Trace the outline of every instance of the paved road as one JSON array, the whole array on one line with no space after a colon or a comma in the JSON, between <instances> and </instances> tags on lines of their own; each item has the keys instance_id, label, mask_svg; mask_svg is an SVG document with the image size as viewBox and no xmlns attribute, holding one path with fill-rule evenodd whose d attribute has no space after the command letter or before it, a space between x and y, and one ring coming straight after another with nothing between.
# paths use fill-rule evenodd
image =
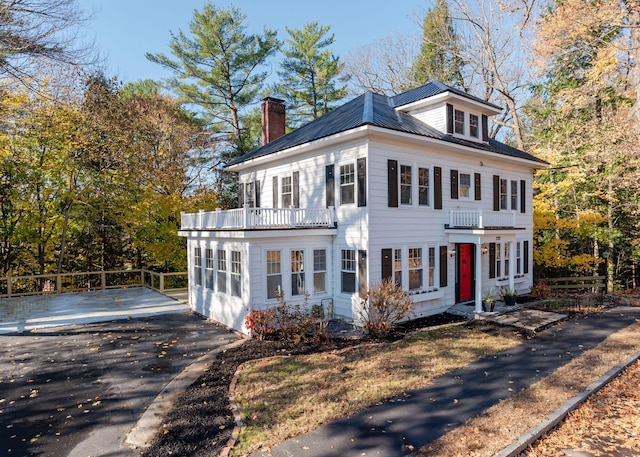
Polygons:
<instances>
[{"instance_id":1,"label":"paved road","mask_svg":"<svg viewBox=\"0 0 640 457\"><path fill-rule=\"evenodd\" d=\"M0 335L0 456L79 457L95 456L128 457L138 454L123 443L127 434L153 399L176 374L207 352L237 339L235 335L188 312L94 324L76 325L10 335Z\"/></svg>"}]
</instances>

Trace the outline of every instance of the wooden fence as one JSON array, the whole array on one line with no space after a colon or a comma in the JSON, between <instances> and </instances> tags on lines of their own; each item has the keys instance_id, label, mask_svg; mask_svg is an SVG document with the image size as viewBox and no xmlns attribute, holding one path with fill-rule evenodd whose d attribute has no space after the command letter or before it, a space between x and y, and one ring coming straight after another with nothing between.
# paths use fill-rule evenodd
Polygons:
<instances>
[{"instance_id":1,"label":"wooden fence","mask_svg":"<svg viewBox=\"0 0 640 457\"><path fill-rule=\"evenodd\" d=\"M568 290L580 290L582 291L589 290L593 292L605 292L606 288L606 276L584 276L582 277L545 278L541 278L539 282L545 282L549 285L551 289L557 290L561 289Z\"/></svg>"},{"instance_id":2,"label":"wooden fence","mask_svg":"<svg viewBox=\"0 0 640 457\"><path fill-rule=\"evenodd\" d=\"M58 294L62 293L132 287L146 287L161 292L170 291L187 290L188 284L188 272L159 273L143 269L137 270L121 270L52 274L24 276L14 276L0 277L0 298L6 298L30 295Z\"/></svg>"}]
</instances>

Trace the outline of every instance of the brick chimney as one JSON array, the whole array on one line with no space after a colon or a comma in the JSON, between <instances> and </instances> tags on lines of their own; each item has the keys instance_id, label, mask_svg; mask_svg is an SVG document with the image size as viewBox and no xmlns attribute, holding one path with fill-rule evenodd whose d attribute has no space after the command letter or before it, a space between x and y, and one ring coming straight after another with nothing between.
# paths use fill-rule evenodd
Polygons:
<instances>
[{"instance_id":1,"label":"brick chimney","mask_svg":"<svg viewBox=\"0 0 640 457\"><path fill-rule=\"evenodd\" d=\"M266 97L263 101L261 109L262 117L262 145L265 145L284 135L285 133L285 105L283 100L271 97Z\"/></svg>"}]
</instances>

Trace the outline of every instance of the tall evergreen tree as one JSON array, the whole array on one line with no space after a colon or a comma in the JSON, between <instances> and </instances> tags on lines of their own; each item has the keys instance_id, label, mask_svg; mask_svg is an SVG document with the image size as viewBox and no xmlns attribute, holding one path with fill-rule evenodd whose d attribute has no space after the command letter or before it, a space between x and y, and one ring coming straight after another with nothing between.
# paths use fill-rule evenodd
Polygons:
<instances>
[{"instance_id":1,"label":"tall evergreen tree","mask_svg":"<svg viewBox=\"0 0 640 457\"><path fill-rule=\"evenodd\" d=\"M290 123L296 125L306 121L315 119L332 109L333 103L344 98L347 93L345 85L347 78L341 75L343 64L338 57L333 55L329 47L334 43L334 34L329 34L330 26L322 26L315 20L304 25L302 29L286 29L289 35L285 42L283 53L285 57L278 72L282 80L275 90L287 100Z\"/></svg>"},{"instance_id":2,"label":"tall evergreen tree","mask_svg":"<svg viewBox=\"0 0 640 457\"><path fill-rule=\"evenodd\" d=\"M446 0L437 0L437 4L433 8L429 8L423 20L423 34L421 48L417 58L413 79L416 86L431 81L439 81L449 85L463 87L462 68L463 64L459 54L459 48L458 37L454 29L448 5Z\"/></svg>"}]
</instances>

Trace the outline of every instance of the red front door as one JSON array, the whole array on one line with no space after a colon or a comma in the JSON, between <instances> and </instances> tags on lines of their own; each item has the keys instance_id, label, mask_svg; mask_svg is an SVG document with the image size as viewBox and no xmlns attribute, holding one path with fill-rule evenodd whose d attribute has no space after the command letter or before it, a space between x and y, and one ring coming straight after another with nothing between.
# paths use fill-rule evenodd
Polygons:
<instances>
[{"instance_id":1,"label":"red front door","mask_svg":"<svg viewBox=\"0 0 640 457\"><path fill-rule=\"evenodd\" d=\"M458 299L460 303L473 300L472 279L472 244L460 244L458 247L458 267L459 275L458 277L459 281L458 285L459 289Z\"/></svg>"}]
</instances>

